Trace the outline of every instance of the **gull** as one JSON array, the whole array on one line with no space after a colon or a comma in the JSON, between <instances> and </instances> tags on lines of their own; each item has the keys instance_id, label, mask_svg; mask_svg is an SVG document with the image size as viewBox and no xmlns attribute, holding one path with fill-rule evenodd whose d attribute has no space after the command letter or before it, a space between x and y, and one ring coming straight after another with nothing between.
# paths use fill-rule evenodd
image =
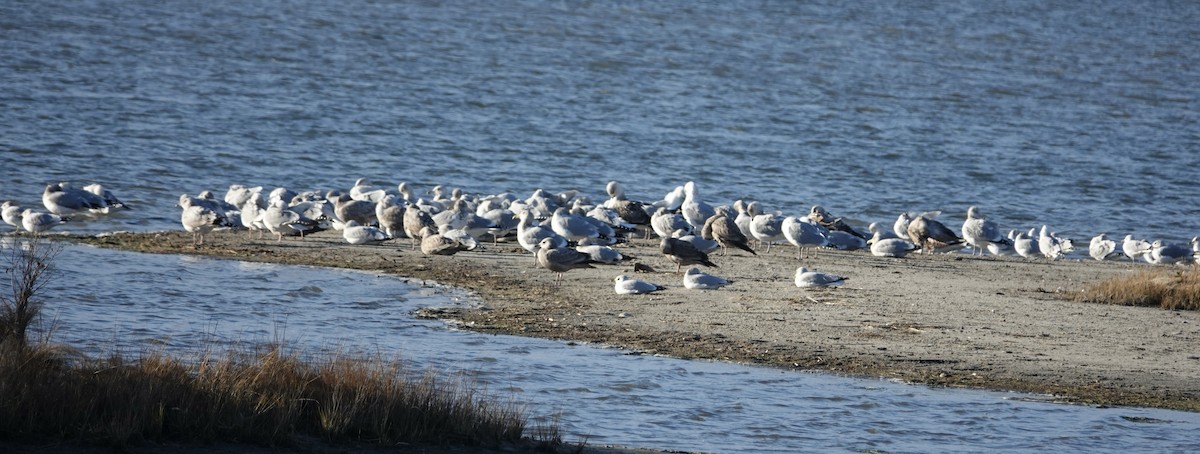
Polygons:
<instances>
[{"instance_id":1,"label":"gull","mask_svg":"<svg viewBox=\"0 0 1200 454\"><path fill-rule=\"evenodd\" d=\"M753 255L757 255L755 251L749 246L747 237L742 232L737 225L735 220L729 216L728 208L723 206L716 208L716 214L707 220L701 231L701 237L716 241L723 249L722 255L726 254L730 246L749 252Z\"/></svg>"},{"instance_id":2,"label":"gull","mask_svg":"<svg viewBox=\"0 0 1200 454\"><path fill-rule=\"evenodd\" d=\"M507 208L494 208L479 214L479 216L493 223L496 227L490 231L492 238L494 244L501 238L505 238L514 234L518 230L519 220L513 211Z\"/></svg>"},{"instance_id":3,"label":"gull","mask_svg":"<svg viewBox=\"0 0 1200 454\"><path fill-rule=\"evenodd\" d=\"M1124 236L1122 244L1122 253L1132 261L1133 261L1150 251L1151 245L1150 243L1144 240L1135 240L1131 234Z\"/></svg>"},{"instance_id":4,"label":"gull","mask_svg":"<svg viewBox=\"0 0 1200 454\"><path fill-rule=\"evenodd\" d=\"M564 207L559 207L554 212L550 220L550 225L553 231L569 241L577 242L589 238L598 238L600 234L597 228L580 216L572 214Z\"/></svg>"},{"instance_id":5,"label":"gull","mask_svg":"<svg viewBox=\"0 0 1200 454\"><path fill-rule=\"evenodd\" d=\"M377 203L385 197L387 193L384 189L380 189L372 186L370 181L366 178L359 178L349 190L349 195L352 199L357 200Z\"/></svg>"},{"instance_id":6,"label":"gull","mask_svg":"<svg viewBox=\"0 0 1200 454\"><path fill-rule=\"evenodd\" d=\"M1006 237L1007 241L1002 243L988 243L987 250L994 256L999 256L1012 255L1016 253L1014 245L1016 233L1015 230L1010 230Z\"/></svg>"},{"instance_id":7,"label":"gull","mask_svg":"<svg viewBox=\"0 0 1200 454\"><path fill-rule=\"evenodd\" d=\"M1150 251L1144 255L1148 262L1154 264L1170 264L1182 262L1192 262L1194 257L1194 252L1191 247L1186 247L1174 244L1168 244L1160 240L1156 240L1152 243Z\"/></svg>"},{"instance_id":8,"label":"gull","mask_svg":"<svg viewBox=\"0 0 1200 454\"><path fill-rule=\"evenodd\" d=\"M797 269L795 277L795 283L797 287L805 288L814 287L829 287L842 285L848 278L840 276L813 271L802 266Z\"/></svg>"},{"instance_id":9,"label":"gull","mask_svg":"<svg viewBox=\"0 0 1200 454\"><path fill-rule=\"evenodd\" d=\"M661 252L677 264L677 273L683 265L693 265L698 264L711 267L718 266L710 261L707 254L699 250L692 244L676 238L671 237L667 237L662 239L660 244Z\"/></svg>"},{"instance_id":10,"label":"gull","mask_svg":"<svg viewBox=\"0 0 1200 454\"><path fill-rule=\"evenodd\" d=\"M241 209L240 219L242 226L248 229L248 238L250 238L254 231L258 231L260 240L263 232L267 228L262 220L262 212L266 210L260 208L254 200L247 199L244 203Z\"/></svg>"},{"instance_id":11,"label":"gull","mask_svg":"<svg viewBox=\"0 0 1200 454\"><path fill-rule=\"evenodd\" d=\"M706 239L701 236L689 233L681 229L673 233L671 237L690 243L698 250L707 254L711 253L721 247L715 240Z\"/></svg>"},{"instance_id":12,"label":"gull","mask_svg":"<svg viewBox=\"0 0 1200 454\"><path fill-rule=\"evenodd\" d=\"M193 205L191 199L185 198L181 198L179 206L183 209L181 215L181 222L185 230L193 234L194 246L201 246L204 242L204 235L219 226L231 227L232 225L225 216L210 208L202 205Z\"/></svg>"},{"instance_id":13,"label":"gull","mask_svg":"<svg viewBox=\"0 0 1200 454\"><path fill-rule=\"evenodd\" d=\"M850 251L862 249L868 247L867 240L844 231L836 230L828 232L827 239L829 246L839 250Z\"/></svg>"},{"instance_id":14,"label":"gull","mask_svg":"<svg viewBox=\"0 0 1200 454\"><path fill-rule=\"evenodd\" d=\"M440 226L447 225L454 229L461 229L465 231L473 237L479 237L496 232L498 227L495 223L474 213L470 208L467 200L460 198L454 202L450 208L432 216L435 223Z\"/></svg>"},{"instance_id":15,"label":"gull","mask_svg":"<svg viewBox=\"0 0 1200 454\"><path fill-rule=\"evenodd\" d=\"M369 225L376 222L375 213L375 202L364 200L356 200L347 195L343 194L332 199L335 214L338 220L343 224L352 220L357 222L362 225Z\"/></svg>"},{"instance_id":16,"label":"gull","mask_svg":"<svg viewBox=\"0 0 1200 454\"><path fill-rule=\"evenodd\" d=\"M905 239L897 238L885 238L882 231L875 229L871 241L869 241L872 255L882 257L891 257L900 258L904 257L910 252L920 249L917 245Z\"/></svg>"},{"instance_id":17,"label":"gull","mask_svg":"<svg viewBox=\"0 0 1200 454\"><path fill-rule=\"evenodd\" d=\"M730 284L731 281L702 272L698 268L692 267L685 272L683 279L683 284L685 288L690 289L714 290Z\"/></svg>"},{"instance_id":18,"label":"gull","mask_svg":"<svg viewBox=\"0 0 1200 454\"><path fill-rule=\"evenodd\" d=\"M840 231L848 233L866 241L867 237L854 229L844 222L842 218L835 218L823 207L819 205L814 205L810 210L809 218L816 222L820 225L831 231Z\"/></svg>"},{"instance_id":19,"label":"gull","mask_svg":"<svg viewBox=\"0 0 1200 454\"><path fill-rule=\"evenodd\" d=\"M737 212L734 222L743 235L749 238L753 236L750 230L750 224L754 216L758 216L758 203L754 202L744 203L741 199L734 202L733 207Z\"/></svg>"},{"instance_id":20,"label":"gull","mask_svg":"<svg viewBox=\"0 0 1200 454\"><path fill-rule=\"evenodd\" d=\"M272 201L268 207L260 215L263 225L271 232L277 235L277 241L281 241L284 235L297 235L301 236L323 230L315 220L306 219L296 212L286 207L283 201L278 199Z\"/></svg>"},{"instance_id":21,"label":"gull","mask_svg":"<svg viewBox=\"0 0 1200 454\"><path fill-rule=\"evenodd\" d=\"M524 211L518 216L519 222L517 229L517 236L518 242L524 249L535 254L539 251L541 240L548 238L553 239L551 244L553 248L563 248L567 247L568 243L567 239L556 233L551 228L543 226L535 222L533 213L529 211Z\"/></svg>"},{"instance_id":22,"label":"gull","mask_svg":"<svg viewBox=\"0 0 1200 454\"><path fill-rule=\"evenodd\" d=\"M476 248L477 244L474 239L463 234L461 230L457 230L449 229L448 226L440 226L441 232L434 232L431 227L424 227L418 234L421 239L421 252L425 255L452 255L464 250L472 250Z\"/></svg>"},{"instance_id":23,"label":"gull","mask_svg":"<svg viewBox=\"0 0 1200 454\"><path fill-rule=\"evenodd\" d=\"M428 228L431 230L437 227L429 213L422 210L413 205L406 205L403 221L403 229L406 235L413 240L412 249L415 249L421 238L421 233L423 229Z\"/></svg>"},{"instance_id":24,"label":"gull","mask_svg":"<svg viewBox=\"0 0 1200 454\"><path fill-rule=\"evenodd\" d=\"M1103 261L1117 256L1121 253L1117 251L1116 241L1107 238L1105 233L1101 233L1090 240L1089 247L1089 255L1093 258L1099 261Z\"/></svg>"},{"instance_id":25,"label":"gull","mask_svg":"<svg viewBox=\"0 0 1200 454\"><path fill-rule=\"evenodd\" d=\"M109 213L114 209L130 209L127 205L119 200L110 190L108 190L98 183L94 183L89 185L84 186L83 190L87 191L100 197L104 201L105 207L102 211L105 213Z\"/></svg>"},{"instance_id":26,"label":"gull","mask_svg":"<svg viewBox=\"0 0 1200 454\"><path fill-rule=\"evenodd\" d=\"M680 207L683 216L687 222L693 226L693 230L697 230L703 227L706 220L715 214L715 209L709 204L699 199L697 192L695 183L689 180L684 186L684 199Z\"/></svg>"},{"instance_id":27,"label":"gull","mask_svg":"<svg viewBox=\"0 0 1200 454\"><path fill-rule=\"evenodd\" d=\"M384 231L376 227L359 225L357 221L352 220L345 224L342 232L344 238L348 243L353 245L374 244L379 244L391 237Z\"/></svg>"},{"instance_id":28,"label":"gull","mask_svg":"<svg viewBox=\"0 0 1200 454\"><path fill-rule=\"evenodd\" d=\"M22 226L25 230L35 234L41 233L59 225L63 224L69 220L53 213L37 212L31 209L25 209L21 215Z\"/></svg>"},{"instance_id":29,"label":"gull","mask_svg":"<svg viewBox=\"0 0 1200 454\"><path fill-rule=\"evenodd\" d=\"M266 201L262 197L263 186L258 186L250 188L240 184L231 184L223 199L225 202L237 207L244 207L247 202L254 201L261 209L266 207Z\"/></svg>"},{"instance_id":30,"label":"gull","mask_svg":"<svg viewBox=\"0 0 1200 454\"><path fill-rule=\"evenodd\" d=\"M564 247L557 247L553 238L544 238L538 243L537 260L538 265L556 273L555 286L560 285L562 274L567 271L578 268L593 268L590 263L594 263L590 255Z\"/></svg>"},{"instance_id":31,"label":"gull","mask_svg":"<svg viewBox=\"0 0 1200 454\"><path fill-rule=\"evenodd\" d=\"M614 289L617 294L647 294L667 289L666 287L648 282L630 278L625 275L618 275L614 280Z\"/></svg>"},{"instance_id":32,"label":"gull","mask_svg":"<svg viewBox=\"0 0 1200 454\"><path fill-rule=\"evenodd\" d=\"M868 225L868 231L872 234L872 238L868 240L868 244L873 244L874 239L876 236L880 239L901 238L892 231L884 230L879 222L874 222ZM904 228L908 228L906 224ZM903 238L907 238L906 234Z\"/></svg>"},{"instance_id":33,"label":"gull","mask_svg":"<svg viewBox=\"0 0 1200 454\"><path fill-rule=\"evenodd\" d=\"M606 186L606 191L610 197L604 204L604 206L615 211L619 217L631 224L644 226L650 224L650 215L647 213L643 204L626 199L624 188L620 184L615 181L610 181Z\"/></svg>"},{"instance_id":34,"label":"gull","mask_svg":"<svg viewBox=\"0 0 1200 454\"><path fill-rule=\"evenodd\" d=\"M22 211L24 210L11 201L4 201L0 206L0 218L2 218L4 222L14 227L18 231L22 229Z\"/></svg>"},{"instance_id":35,"label":"gull","mask_svg":"<svg viewBox=\"0 0 1200 454\"><path fill-rule=\"evenodd\" d=\"M900 214L893 226L893 229L898 238L909 238L908 231L908 226L913 219L913 214L906 212Z\"/></svg>"},{"instance_id":36,"label":"gull","mask_svg":"<svg viewBox=\"0 0 1200 454\"><path fill-rule=\"evenodd\" d=\"M1009 240L1003 236L996 223L985 218L976 206L970 206L967 211L967 217L962 227L963 240L972 247L972 255L978 254L982 255L987 247L994 243L1003 244Z\"/></svg>"},{"instance_id":37,"label":"gull","mask_svg":"<svg viewBox=\"0 0 1200 454\"><path fill-rule=\"evenodd\" d=\"M680 209L683 203L686 198L684 186L678 186L666 194L661 202L654 205L664 207L669 211L674 211Z\"/></svg>"},{"instance_id":38,"label":"gull","mask_svg":"<svg viewBox=\"0 0 1200 454\"><path fill-rule=\"evenodd\" d=\"M1048 226L1043 225L1038 236L1038 245L1039 249L1043 255L1052 260L1060 258L1070 252L1074 249L1072 241L1069 239L1057 237L1054 233L1048 231Z\"/></svg>"},{"instance_id":39,"label":"gull","mask_svg":"<svg viewBox=\"0 0 1200 454\"><path fill-rule=\"evenodd\" d=\"M267 202L269 207L270 202L277 200L281 201L285 206L291 203L298 195L295 191L289 189L284 187L277 187L269 193Z\"/></svg>"},{"instance_id":40,"label":"gull","mask_svg":"<svg viewBox=\"0 0 1200 454\"><path fill-rule=\"evenodd\" d=\"M757 215L751 220L750 227L751 235L758 240L767 244L766 253L769 254L772 244L777 242L786 241L781 225L784 218L777 214L771 213Z\"/></svg>"},{"instance_id":41,"label":"gull","mask_svg":"<svg viewBox=\"0 0 1200 454\"><path fill-rule=\"evenodd\" d=\"M939 252L947 252L959 249L963 246L963 240L943 224L923 214L911 220L908 224L907 230L909 239L923 249L926 253Z\"/></svg>"},{"instance_id":42,"label":"gull","mask_svg":"<svg viewBox=\"0 0 1200 454\"><path fill-rule=\"evenodd\" d=\"M788 216L781 222L781 229L786 240L793 245L797 247L797 258L803 259L803 247L825 247L830 244L826 235L830 232L823 227L807 219L807 216L803 219L792 216Z\"/></svg>"},{"instance_id":43,"label":"gull","mask_svg":"<svg viewBox=\"0 0 1200 454\"><path fill-rule=\"evenodd\" d=\"M398 238L404 234L404 227L405 207L399 203L398 197L389 193L376 203L375 211L379 226L389 238Z\"/></svg>"},{"instance_id":44,"label":"gull","mask_svg":"<svg viewBox=\"0 0 1200 454\"><path fill-rule=\"evenodd\" d=\"M692 227L681 214L672 213L665 207L660 207L651 218L651 226L655 233L661 238L666 238L671 236L674 231L681 229L691 231Z\"/></svg>"},{"instance_id":45,"label":"gull","mask_svg":"<svg viewBox=\"0 0 1200 454\"><path fill-rule=\"evenodd\" d=\"M575 248L578 251L589 255L592 261L605 264L616 264L624 258L620 252L610 246L600 245L580 245Z\"/></svg>"},{"instance_id":46,"label":"gull","mask_svg":"<svg viewBox=\"0 0 1200 454\"><path fill-rule=\"evenodd\" d=\"M1020 256L1025 258L1038 257L1042 255L1037 241L1024 232L1017 233L1013 240L1015 252Z\"/></svg>"},{"instance_id":47,"label":"gull","mask_svg":"<svg viewBox=\"0 0 1200 454\"><path fill-rule=\"evenodd\" d=\"M107 212L107 205L102 197L87 191L69 186L67 183L52 183L45 187L42 197L43 204L49 212L61 216L80 214L98 214Z\"/></svg>"}]
</instances>

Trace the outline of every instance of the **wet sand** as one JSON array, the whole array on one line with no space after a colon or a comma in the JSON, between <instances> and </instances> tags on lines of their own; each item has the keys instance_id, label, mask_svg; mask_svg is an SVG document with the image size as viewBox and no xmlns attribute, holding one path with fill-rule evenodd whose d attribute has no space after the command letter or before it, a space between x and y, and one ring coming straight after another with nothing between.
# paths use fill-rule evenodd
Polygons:
<instances>
[{"instance_id":1,"label":"wet sand","mask_svg":"<svg viewBox=\"0 0 1200 454\"><path fill-rule=\"evenodd\" d=\"M534 267L534 257L515 244L502 243L448 257L425 257L404 238L376 246L350 246L334 231L303 238L247 239L246 232L215 232L200 249L193 248L190 233L170 232L111 235L99 238L72 237L79 242L140 252L194 254L257 261L363 269L460 286L477 294L482 302L478 307L424 309L420 315L454 320L471 330L614 345L650 354L709 359L900 380L914 383L1042 393L1063 401L1102 405L1129 405L1200 411L1200 312L1071 302L1068 295L1105 278L1145 267L1127 262L1057 261L972 257L965 254L879 258L865 252L815 251L798 260L795 247L785 246L754 256L741 251L712 255L718 267L704 270L735 282L716 291L686 290L674 264L658 252L658 240L640 240L618 247L634 260L567 272L561 287L553 287L555 273ZM808 290L795 287L792 277L799 266L850 277L841 288ZM621 273L667 286L665 291L649 295L616 295L612 279ZM634 262L651 266L655 272L633 272Z\"/></svg>"}]
</instances>

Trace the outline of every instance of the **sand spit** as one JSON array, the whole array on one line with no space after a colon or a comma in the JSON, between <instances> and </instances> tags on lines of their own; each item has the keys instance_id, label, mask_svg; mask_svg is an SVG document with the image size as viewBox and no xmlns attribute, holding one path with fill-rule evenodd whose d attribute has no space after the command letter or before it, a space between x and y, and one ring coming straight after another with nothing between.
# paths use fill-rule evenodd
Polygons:
<instances>
[{"instance_id":1,"label":"sand spit","mask_svg":"<svg viewBox=\"0 0 1200 454\"><path fill-rule=\"evenodd\" d=\"M903 380L917 383L1042 393L1063 401L1103 405L1131 405L1200 411L1200 313L1071 302L1064 295L1105 278L1145 267L1124 262L1066 261L978 258L962 254L881 258L862 252L819 251L799 261L794 248L780 247L755 257L740 251L712 258L719 267L704 270L735 282L718 291L686 290L673 263L659 253L657 240L619 246L633 261L567 272L560 288L553 287L554 273L534 266L534 257L515 244L501 243L447 257L428 257L410 249L408 240L394 240L379 246L348 246L337 233L325 232L305 238L249 240L244 232L215 232L196 250L186 232L109 234L98 238L72 237L73 241L138 252L191 254L268 262L364 269L460 286L479 294L483 307L425 310L421 314L460 321L465 328L478 331L608 344L654 354L730 361ZM798 266L850 277L841 288L808 290L795 288L793 276ZM650 295L616 295L611 282L622 273L669 287ZM658 271L634 272L634 262Z\"/></svg>"}]
</instances>

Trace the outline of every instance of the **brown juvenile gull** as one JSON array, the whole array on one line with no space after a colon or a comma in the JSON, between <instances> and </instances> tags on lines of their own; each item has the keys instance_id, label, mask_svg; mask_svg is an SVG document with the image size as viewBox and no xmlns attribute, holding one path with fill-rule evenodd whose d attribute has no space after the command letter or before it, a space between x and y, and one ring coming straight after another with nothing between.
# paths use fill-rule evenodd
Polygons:
<instances>
[{"instance_id":1,"label":"brown juvenile gull","mask_svg":"<svg viewBox=\"0 0 1200 454\"><path fill-rule=\"evenodd\" d=\"M736 224L733 218L729 217L728 207L721 206L716 209L716 214L708 219L701 231L701 236L706 239L715 240L722 248L722 255L726 254L730 246L750 252L753 256L758 254L748 245L748 239L741 231Z\"/></svg>"},{"instance_id":2,"label":"brown juvenile gull","mask_svg":"<svg viewBox=\"0 0 1200 454\"><path fill-rule=\"evenodd\" d=\"M677 264L677 272L681 271L681 267L685 265L694 265L698 264L711 267L716 267L718 266L710 261L707 254L699 250L691 243L676 238L668 237L662 239L661 246L661 252Z\"/></svg>"},{"instance_id":3,"label":"brown juvenile gull","mask_svg":"<svg viewBox=\"0 0 1200 454\"><path fill-rule=\"evenodd\" d=\"M843 231L865 240L868 238L865 235L857 231L844 222L841 218L834 218L826 209L819 205L814 205L810 211L809 218L831 231Z\"/></svg>"},{"instance_id":4,"label":"brown juvenile gull","mask_svg":"<svg viewBox=\"0 0 1200 454\"><path fill-rule=\"evenodd\" d=\"M421 240L421 252L425 255L453 255L461 251L474 249L478 243L470 242L466 242L454 237L435 232L429 227L425 227L419 233Z\"/></svg>"},{"instance_id":5,"label":"brown juvenile gull","mask_svg":"<svg viewBox=\"0 0 1200 454\"><path fill-rule=\"evenodd\" d=\"M588 254L564 247L557 247L554 238L543 238L539 243L539 248L537 252L537 261L538 265L556 273L555 286L560 285L562 274L567 271L578 268L593 268L590 263L596 263Z\"/></svg>"},{"instance_id":6,"label":"brown juvenile gull","mask_svg":"<svg viewBox=\"0 0 1200 454\"><path fill-rule=\"evenodd\" d=\"M908 224L907 233L912 242L921 247L926 253L939 252L947 252L958 249L964 246L963 240L943 224L935 220L922 215L915 218Z\"/></svg>"},{"instance_id":7,"label":"brown juvenile gull","mask_svg":"<svg viewBox=\"0 0 1200 454\"><path fill-rule=\"evenodd\" d=\"M422 210L412 204L406 204L403 221L403 229L406 235L413 240L411 249L416 249L418 243L420 242L422 230L426 228L433 229L437 227L429 213Z\"/></svg>"}]
</instances>

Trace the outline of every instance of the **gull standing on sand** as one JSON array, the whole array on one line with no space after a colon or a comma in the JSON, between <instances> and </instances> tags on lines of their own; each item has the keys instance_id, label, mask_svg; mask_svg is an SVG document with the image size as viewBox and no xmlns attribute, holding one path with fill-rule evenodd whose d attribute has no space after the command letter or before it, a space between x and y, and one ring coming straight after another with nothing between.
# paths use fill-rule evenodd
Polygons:
<instances>
[{"instance_id":1,"label":"gull standing on sand","mask_svg":"<svg viewBox=\"0 0 1200 454\"><path fill-rule=\"evenodd\" d=\"M755 216L751 221L750 226L750 230L753 237L762 242L766 243L766 253L769 254L772 244L779 242L786 241L782 228L782 222L785 218L776 213L766 213Z\"/></svg>"},{"instance_id":2,"label":"gull standing on sand","mask_svg":"<svg viewBox=\"0 0 1200 454\"><path fill-rule=\"evenodd\" d=\"M715 214L715 209L709 204L699 199L694 181L688 181L684 186L684 199L681 205L681 211L684 218L693 228L693 230L698 230L702 228L706 220Z\"/></svg>"},{"instance_id":3,"label":"gull standing on sand","mask_svg":"<svg viewBox=\"0 0 1200 454\"><path fill-rule=\"evenodd\" d=\"M683 279L683 284L685 288L690 289L714 290L730 284L731 281L716 276L701 272L698 268L692 267L685 272Z\"/></svg>"},{"instance_id":4,"label":"gull standing on sand","mask_svg":"<svg viewBox=\"0 0 1200 454\"><path fill-rule=\"evenodd\" d=\"M813 271L808 270L806 267L799 267L796 272L795 281L795 285L800 288L821 287L833 287L843 285L848 278L840 276Z\"/></svg>"},{"instance_id":5,"label":"gull standing on sand","mask_svg":"<svg viewBox=\"0 0 1200 454\"><path fill-rule=\"evenodd\" d=\"M201 246L204 242L204 235L210 232L219 226L231 227L231 225L226 217L208 207L192 204L192 199L184 197L180 199L180 207L183 209L181 215L181 222L185 230L193 234L194 246Z\"/></svg>"},{"instance_id":6,"label":"gull standing on sand","mask_svg":"<svg viewBox=\"0 0 1200 454\"><path fill-rule=\"evenodd\" d=\"M1151 248L1151 244L1144 240L1135 240L1131 234L1129 234L1124 237L1122 244L1122 253L1132 261L1136 261L1140 257L1149 252Z\"/></svg>"},{"instance_id":7,"label":"gull standing on sand","mask_svg":"<svg viewBox=\"0 0 1200 454\"><path fill-rule=\"evenodd\" d=\"M263 225L271 232L277 235L277 242L282 240L283 235L297 235L301 236L323 230L317 221L305 218L298 213L286 207L282 200L275 199L270 204L260 215Z\"/></svg>"},{"instance_id":8,"label":"gull standing on sand","mask_svg":"<svg viewBox=\"0 0 1200 454\"><path fill-rule=\"evenodd\" d=\"M1089 247L1089 255L1093 258L1099 261L1103 261L1117 256L1121 253L1117 251L1117 245L1115 241L1107 238L1105 233L1101 233L1090 240Z\"/></svg>"},{"instance_id":9,"label":"gull standing on sand","mask_svg":"<svg viewBox=\"0 0 1200 454\"><path fill-rule=\"evenodd\" d=\"M564 247L556 247L553 238L543 238L539 243L539 248L537 252L537 264L542 267L556 273L555 286L560 285L563 272L579 268L593 268L590 263L595 263L588 254Z\"/></svg>"},{"instance_id":10,"label":"gull standing on sand","mask_svg":"<svg viewBox=\"0 0 1200 454\"><path fill-rule=\"evenodd\" d=\"M1055 260L1064 256L1068 253L1074 250L1073 242L1070 239L1058 237L1055 233L1049 232L1047 225L1043 225L1038 236L1038 245L1039 249L1044 256L1052 260Z\"/></svg>"},{"instance_id":11,"label":"gull standing on sand","mask_svg":"<svg viewBox=\"0 0 1200 454\"><path fill-rule=\"evenodd\" d=\"M718 266L710 261L707 254L699 250L691 243L672 237L667 237L662 239L660 244L661 252L677 264L677 271L678 273L683 265L694 265L698 264L710 267L716 267Z\"/></svg>"},{"instance_id":12,"label":"gull standing on sand","mask_svg":"<svg viewBox=\"0 0 1200 454\"><path fill-rule=\"evenodd\" d=\"M41 233L59 225L66 223L70 219L64 218L54 213L37 212L31 209L25 209L21 215L22 226L25 230L36 234Z\"/></svg>"},{"instance_id":13,"label":"gull standing on sand","mask_svg":"<svg viewBox=\"0 0 1200 454\"><path fill-rule=\"evenodd\" d=\"M750 225L753 218L759 214L757 202L745 202L741 199L734 201L733 208L737 213L734 219L735 224L745 237L752 238L752 234L750 229Z\"/></svg>"},{"instance_id":14,"label":"gull standing on sand","mask_svg":"<svg viewBox=\"0 0 1200 454\"><path fill-rule=\"evenodd\" d=\"M1026 258L1038 257L1042 256L1039 248L1038 241L1032 238L1026 232L1021 232L1016 234L1015 238L1013 239L1014 245L1014 251L1020 256Z\"/></svg>"},{"instance_id":15,"label":"gull standing on sand","mask_svg":"<svg viewBox=\"0 0 1200 454\"><path fill-rule=\"evenodd\" d=\"M405 207L399 202L399 198L392 194L388 194L381 199L376 205L376 217L379 223L379 228L383 230L388 237L393 238L398 238L404 235L404 225Z\"/></svg>"},{"instance_id":16,"label":"gull standing on sand","mask_svg":"<svg viewBox=\"0 0 1200 454\"><path fill-rule=\"evenodd\" d=\"M992 243L1003 244L1009 240L1004 237L996 223L985 218L976 206L970 206L967 211L967 217L962 227L962 237L968 245L972 246L972 255L983 255L987 247Z\"/></svg>"},{"instance_id":17,"label":"gull standing on sand","mask_svg":"<svg viewBox=\"0 0 1200 454\"><path fill-rule=\"evenodd\" d=\"M525 211L518 216L520 222L517 228L517 235L518 243L526 250L536 255L540 247L542 240L548 238L552 239L551 248L563 248L567 247L568 243L567 239L556 233L550 228L540 225L535 221L533 212Z\"/></svg>"},{"instance_id":18,"label":"gull standing on sand","mask_svg":"<svg viewBox=\"0 0 1200 454\"><path fill-rule=\"evenodd\" d=\"M617 294L647 294L667 289L666 287L648 282L631 278L625 275L618 275L614 280L614 289Z\"/></svg>"},{"instance_id":19,"label":"gull standing on sand","mask_svg":"<svg viewBox=\"0 0 1200 454\"><path fill-rule=\"evenodd\" d=\"M701 237L714 240L717 244L723 248L722 255L726 254L730 246L749 252L753 255L757 255L755 251L748 246L748 239L740 230L736 224L735 220L729 216L728 208L723 206L716 208L716 214L708 219L701 230Z\"/></svg>"},{"instance_id":20,"label":"gull standing on sand","mask_svg":"<svg viewBox=\"0 0 1200 454\"><path fill-rule=\"evenodd\" d=\"M453 255L461 251L474 249L479 245L473 239L466 235L460 230L453 230L448 228L448 226L441 226L442 232L434 232L431 227L424 227L419 234L421 245L421 252L425 255L442 255L446 256Z\"/></svg>"},{"instance_id":21,"label":"gull standing on sand","mask_svg":"<svg viewBox=\"0 0 1200 454\"><path fill-rule=\"evenodd\" d=\"M624 189L617 181L610 181L606 186L606 191L610 197L605 203L604 206L615 211L623 219L628 223L640 226L644 226L650 224L650 215L647 213L643 204L629 200L626 197Z\"/></svg>"},{"instance_id":22,"label":"gull standing on sand","mask_svg":"<svg viewBox=\"0 0 1200 454\"><path fill-rule=\"evenodd\" d=\"M22 223L22 215L23 209L21 208L11 201L4 201L0 206L0 216L6 224L13 226L15 230L19 231L23 228Z\"/></svg>"},{"instance_id":23,"label":"gull standing on sand","mask_svg":"<svg viewBox=\"0 0 1200 454\"><path fill-rule=\"evenodd\" d=\"M893 226L893 229L898 238L910 238L908 231L908 226L914 218L912 214L907 212L904 212L899 215Z\"/></svg>"},{"instance_id":24,"label":"gull standing on sand","mask_svg":"<svg viewBox=\"0 0 1200 454\"><path fill-rule=\"evenodd\" d=\"M683 229L691 232L693 228L682 215L670 212L666 207L659 207L655 213L651 218L651 226L655 233L661 238L666 238L671 236L676 230Z\"/></svg>"},{"instance_id":25,"label":"gull standing on sand","mask_svg":"<svg viewBox=\"0 0 1200 454\"><path fill-rule=\"evenodd\" d=\"M266 208L266 201L262 196L263 186L258 186L250 188L240 184L231 184L223 199L227 203L236 207L244 207L247 202L252 201L260 208Z\"/></svg>"}]
</instances>

